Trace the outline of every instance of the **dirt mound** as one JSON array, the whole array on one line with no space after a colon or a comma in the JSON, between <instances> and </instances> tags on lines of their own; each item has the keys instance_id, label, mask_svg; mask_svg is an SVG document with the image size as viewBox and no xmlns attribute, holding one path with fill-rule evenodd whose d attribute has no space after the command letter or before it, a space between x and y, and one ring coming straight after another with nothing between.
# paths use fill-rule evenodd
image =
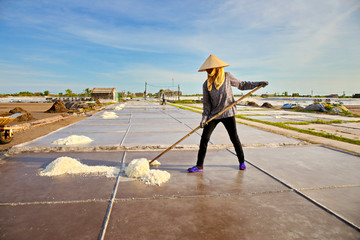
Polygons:
<instances>
[{"instance_id":1,"label":"dirt mound","mask_svg":"<svg viewBox=\"0 0 360 240\"><path fill-rule=\"evenodd\" d=\"M16 122L20 122L27 121L35 119L34 118L31 114L24 109L22 109L21 107L17 107L13 109L8 112L12 114L19 113L23 113L23 115L19 117L18 117L13 121Z\"/></svg>"},{"instance_id":2,"label":"dirt mound","mask_svg":"<svg viewBox=\"0 0 360 240\"><path fill-rule=\"evenodd\" d=\"M257 103L250 101L247 103L247 106L259 107L259 105Z\"/></svg>"},{"instance_id":3,"label":"dirt mound","mask_svg":"<svg viewBox=\"0 0 360 240\"><path fill-rule=\"evenodd\" d=\"M62 101L60 100L56 100L52 106L52 107L45 112L50 113L57 113L66 112L68 111L66 107Z\"/></svg>"},{"instance_id":4,"label":"dirt mound","mask_svg":"<svg viewBox=\"0 0 360 240\"><path fill-rule=\"evenodd\" d=\"M266 108L273 108L273 107L270 103L266 102L264 103L263 103L261 107Z\"/></svg>"},{"instance_id":5,"label":"dirt mound","mask_svg":"<svg viewBox=\"0 0 360 240\"><path fill-rule=\"evenodd\" d=\"M304 108L305 107L298 106L294 106L294 108L292 109L299 110L303 110Z\"/></svg>"}]
</instances>

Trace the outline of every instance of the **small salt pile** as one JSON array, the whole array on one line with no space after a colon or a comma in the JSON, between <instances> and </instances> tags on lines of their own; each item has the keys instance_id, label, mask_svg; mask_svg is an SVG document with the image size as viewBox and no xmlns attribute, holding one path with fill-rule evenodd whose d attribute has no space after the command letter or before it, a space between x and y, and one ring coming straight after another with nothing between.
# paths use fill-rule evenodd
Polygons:
<instances>
[{"instance_id":1,"label":"small salt pile","mask_svg":"<svg viewBox=\"0 0 360 240\"><path fill-rule=\"evenodd\" d=\"M154 161L149 165L154 166L158 166L162 164L157 160Z\"/></svg>"},{"instance_id":2,"label":"small salt pile","mask_svg":"<svg viewBox=\"0 0 360 240\"><path fill-rule=\"evenodd\" d=\"M118 117L115 112L105 112L102 114L102 118L105 119L113 119L118 118Z\"/></svg>"},{"instance_id":3,"label":"small salt pile","mask_svg":"<svg viewBox=\"0 0 360 240\"><path fill-rule=\"evenodd\" d=\"M125 169L125 174L129 177L138 179L145 182L147 184L156 185L160 185L164 183L170 179L170 173L166 172L167 171L155 170L150 170L149 163L149 161L145 158L142 158L138 159L133 159Z\"/></svg>"},{"instance_id":4,"label":"small salt pile","mask_svg":"<svg viewBox=\"0 0 360 240\"><path fill-rule=\"evenodd\" d=\"M85 144L89 143L93 141L92 139L86 136L82 135L72 135L70 136L65 138L61 138L52 142L52 144L61 145L76 145Z\"/></svg>"},{"instance_id":5,"label":"small salt pile","mask_svg":"<svg viewBox=\"0 0 360 240\"><path fill-rule=\"evenodd\" d=\"M122 110L125 106L125 104L119 104L121 105L117 105L114 110Z\"/></svg>"},{"instance_id":6,"label":"small salt pile","mask_svg":"<svg viewBox=\"0 0 360 240\"><path fill-rule=\"evenodd\" d=\"M104 175L108 177L116 177L119 173L120 169L118 167L102 166L89 166L82 163L76 159L67 156L63 156L56 159L52 162L44 169L38 174L41 176L56 176L66 174L85 174Z\"/></svg>"}]
</instances>

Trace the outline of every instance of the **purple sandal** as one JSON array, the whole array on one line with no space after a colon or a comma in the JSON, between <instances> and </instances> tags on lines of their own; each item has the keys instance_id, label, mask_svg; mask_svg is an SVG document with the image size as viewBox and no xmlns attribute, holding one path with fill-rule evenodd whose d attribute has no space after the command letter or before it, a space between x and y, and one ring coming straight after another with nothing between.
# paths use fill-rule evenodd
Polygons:
<instances>
[{"instance_id":1,"label":"purple sandal","mask_svg":"<svg viewBox=\"0 0 360 240\"><path fill-rule=\"evenodd\" d=\"M189 173L198 172L203 172L203 168L198 168L197 166L193 166L193 167L187 169L187 170Z\"/></svg>"},{"instance_id":2,"label":"purple sandal","mask_svg":"<svg viewBox=\"0 0 360 240\"><path fill-rule=\"evenodd\" d=\"M239 167L239 170L246 170L246 166L245 163L241 163Z\"/></svg>"}]
</instances>

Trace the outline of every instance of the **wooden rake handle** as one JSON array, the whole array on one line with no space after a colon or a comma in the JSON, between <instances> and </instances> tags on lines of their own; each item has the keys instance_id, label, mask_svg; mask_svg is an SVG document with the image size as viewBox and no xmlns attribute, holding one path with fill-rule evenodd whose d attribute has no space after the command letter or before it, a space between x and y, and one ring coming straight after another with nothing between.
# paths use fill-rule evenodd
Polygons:
<instances>
[{"instance_id":1,"label":"wooden rake handle","mask_svg":"<svg viewBox=\"0 0 360 240\"><path fill-rule=\"evenodd\" d=\"M206 124L213 120L222 114L229 109L234 106L239 102L245 98L249 96L256 91L263 87L262 85L249 92L245 95L233 103L208 120L207 119ZM172 149L173 148L178 144L195 132L200 128L200 125L197 127L189 133L175 143L157 156L152 160L148 163L150 164Z\"/></svg>"}]
</instances>

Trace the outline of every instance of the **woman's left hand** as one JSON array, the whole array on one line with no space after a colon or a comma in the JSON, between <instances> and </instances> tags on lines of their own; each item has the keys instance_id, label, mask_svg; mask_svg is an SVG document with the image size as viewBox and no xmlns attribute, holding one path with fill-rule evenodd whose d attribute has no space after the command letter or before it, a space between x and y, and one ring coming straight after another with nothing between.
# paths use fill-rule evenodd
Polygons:
<instances>
[{"instance_id":1,"label":"woman's left hand","mask_svg":"<svg viewBox=\"0 0 360 240\"><path fill-rule=\"evenodd\" d=\"M260 83L259 87L260 86L263 86L264 87L268 85L269 84L268 81L262 81L258 83Z\"/></svg>"}]
</instances>

